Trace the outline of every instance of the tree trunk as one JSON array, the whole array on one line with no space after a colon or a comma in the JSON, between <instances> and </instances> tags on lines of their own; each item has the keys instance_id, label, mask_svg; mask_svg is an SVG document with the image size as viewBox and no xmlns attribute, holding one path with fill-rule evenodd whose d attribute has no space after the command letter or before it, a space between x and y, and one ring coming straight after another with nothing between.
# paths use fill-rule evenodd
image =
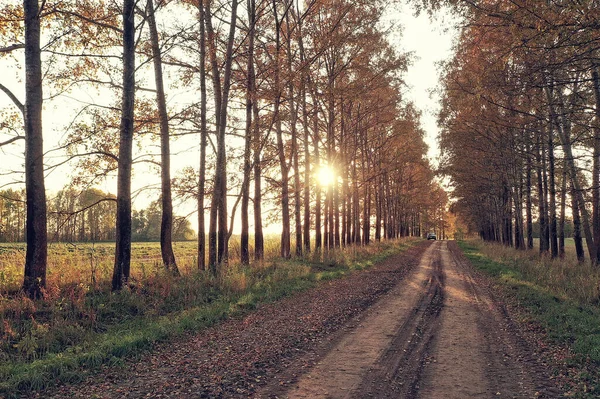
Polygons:
<instances>
[{"instance_id":1,"label":"tree trunk","mask_svg":"<svg viewBox=\"0 0 600 399\"><path fill-rule=\"evenodd\" d=\"M558 257L558 243L557 228L556 205L556 193L555 170L554 147L554 135L552 125L552 119L550 119L550 125L548 128L548 150L547 148L548 156L548 172L549 204L549 237L551 258L555 258Z\"/></svg>"},{"instance_id":2,"label":"tree trunk","mask_svg":"<svg viewBox=\"0 0 600 399\"><path fill-rule=\"evenodd\" d=\"M537 180L538 202L538 207L539 235L539 250L540 254L546 252L548 248L546 247L544 238L546 227L546 217L545 202L543 198L544 194L543 184L542 161L542 153L541 146L542 144L538 136L536 154L536 164L537 162L536 170Z\"/></svg>"},{"instance_id":3,"label":"tree trunk","mask_svg":"<svg viewBox=\"0 0 600 399\"><path fill-rule=\"evenodd\" d=\"M542 196L544 204L544 209L545 211L544 216L545 224L540 239L541 241L543 236L545 252L548 252L550 249L550 220L549 216L548 195L549 191L548 176L547 153L546 148L546 143L547 143L544 139L544 131L542 130L542 137L540 138L541 144L541 163L542 167L541 174L542 172L543 190L543 194Z\"/></svg>"},{"instance_id":4,"label":"tree trunk","mask_svg":"<svg viewBox=\"0 0 600 399\"><path fill-rule=\"evenodd\" d=\"M205 220L204 208L205 196L206 168L206 152L208 136L207 121L207 99L206 76L206 37L204 9L202 2L198 2L199 13L200 37L200 113L200 149L199 174L197 204L198 212L198 229L197 248L198 270L206 270L206 243Z\"/></svg>"},{"instance_id":5,"label":"tree trunk","mask_svg":"<svg viewBox=\"0 0 600 399\"><path fill-rule=\"evenodd\" d=\"M282 123L282 118L280 114L280 109L282 93L280 78L281 73L280 68L281 44L281 20L279 18L277 10L277 1L273 0L273 10L275 22L275 40L276 52L274 58L274 85L275 89L274 110L274 118L276 126L276 131L277 149L281 173L281 211L282 229L280 245L280 253L282 258L287 259L291 257L291 248L289 202L289 188L288 184L289 178L289 171L286 158L283 140Z\"/></svg>"},{"instance_id":6,"label":"tree trunk","mask_svg":"<svg viewBox=\"0 0 600 399\"><path fill-rule=\"evenodd\" d=\"M563 258L565 255L565 225L566 199L567 183L566 166L564 160L563 160L561 180L560 207L560 216L558 228L558 247L559 257Z\"/></svg>"},{"instance_id":7,"label":"tree trunk","mask_svg":"<svg viewBox=\"0 0 600 399\"><path fill-rule=\"evenodd\" d=\"M532 209L532 166L531 143L531 137L529 132L526 132L526 157L527 155L526 164L526 223L527 245L527 249L533 249L533 232Z\"/></svg>"},{"instance_id":8,"label":"tree trunk","mask_svg":"<svg viewBox=\"0 0 600 399\"><path fill-rule=\"evenodd\" d=\"M24 109L24 122L26 147L25 157L26 201L27 208L26 217L26 252L24 277L22 289L31 298L40 298L46 283L47 257L47 223L45 185L44 177L42 115L43 105L41 58L40 41L40 16L38 0L23 0L23 6L25 25L25 68L26 76L25 87L26 97Z\"/></svg>"},{"instance_id":9,"label":"tree trunk","mask_svg":"<svg viewBox=\"0 0 600 399\"><path fill-rule=\"evenodd\" d=\"M598 70L596 66L593 66L591 76L593 84L595 101L595 119L593 127L594 137L593 145L592 194L592 198L593 202L592 207L592 216L593 234L596 251L596 263L600 264L600 234L600 86Z\"/></svg>"},{"instance_id":10,"label":"tree trunk","mask_svg":"<svg viewBox=\"0 0 600 399\"><path fill-rule=\"evenodd\" d=\"M575 192L571 184L572 213L573 215L573 237L576 251L576 255L579 262L582 263L585 261L585 256L581 232L580 207L578 203L578 197Z\"/></svg>"},{"instance_id":11,"label":"tree trunk","mask_svg":"<svg viewBox=\"0 0 600 399\"><path fill-rule=\"evenodd\" d=\"M172 245L173 215L170 169L170 144L169 125L163 80L162 63L157 26L156 26L154 5L152 0L147 0L147 9L155 76L157 102L160 126L161 148L161 196L162 210L160 236L161 254L164 267L175 275L180 275L177 265Z\"/></svg>"},{"instance_id":12,"label":"tree trunk","mask_svg":"<svg viewBox=\"0 0 600 399\"><path fill-rule=\"evenodd\" d=\"M113 291L121 289L128 281L130 274L131 246L131 235L132 231L131 224L131 184L132 156L134 121L135 77L135 0L124 0L123 11L123 84L118 165L116 235L115 260L112 281L112 287Z\"/></svg>"},{"instance_id":13,"label":"tree trunk","mask_svg":"<svg viewBox=\"0 0 600 399\"><path fill-rule=\"evenodd\" d=\"M322 232L321 219L322 215L321 206L321 194L322 190L318 181L315 188L316 195L315 202L315 249L319 251L322 247ZM320 156L319 147L320 137L318 127L318 115L317 104L318 100L316 94L312 93L313 105L314 110L313 113L313 149L315 160L315 164L318 168L320 164Z\"/></svg>"},{"instance_id":14,"label":"tree trunk","mask_svg":"<svg viewBox=\"0 0 600 399\"><path fill-rule=\"evenodd\" d=\"M297 128L298 112L298 105L295 100L294 83L292 79L288 79L288 98L290 117L291 153L292 159L292 165L294 169L294 212L295 234L295 256L302 256L302 234L301 211L300 177L299 162ZM292 37L291 33L295 28L291 26L289 17L290 13L286 13L285 17L287 30L288 34L286 35L287 61L288 72L289 76L293 76L292 49Z\"/></svg>"},{"instance_id":15,"label":"tree trunk","mask_svg":"<svg viewBox=\"0 0 600 399\"><path fill-rule=\"evenodd\" d=\"M249 190L251 166L250 163L250 158L252 138L252 120L253 104L256 99L256 94L254 82L254 42L256 17L254 0L247 0L247 6L249 22L248 43L247 76L246 99L246 116L245 141L243 171L241 215L240 260L242 264L249 264L250 260L249 245Z\"/></svg>"},{"instance_id":16,"label":"tree trunk","mask_svg":"<svg viewBox=\"0 0 600 399\"><path fill-rule=\"evenodd\" d=\"M326 245L328 249L334 248L334 190L337 190L337 172L335 169L338 165L334 164L335 139L334 135L335 123L335 101L333 91L334 81L334 68L332 65L328 70L328 103L327 108L328 112L327 125L327 161L328 165L334 172L334 176L333 180L327 188L326 199L327 218L326 225L326 237L327 243Z\"/></svg>"},{"instance_id":17,"label":"tree trunk","mask_svg":"<svg viewBox=\"0 0 600 399\"><path fill-rule=\"evenodd\" d=\"M254 167L253 171L254 175L254 199L253 203L254 219L254 238L255 242L254 249L254 259L260 261L264 259L264 240L262 222L262 183L261 148L262 147L259 122L259 112L258 103L255 99L253 103L253 117L254 121L253 130L253 161Z\"/></svg>"},{"instance_id":18,"label":"tree trunk","mask_svg":"<svg viewBox=\"0 0 600 399\"><path fill-rule=\"evenodd\" d=\"M227 212L227 179L226 156L226 146L225 142L229 94L231 83L231 73L233 58L233 47L237 18L237 0L232 0L231 17L225 57L223 79L222 86L220 77L219 64L217 60L216 39L212 23L212 14L210 8L211 1L208 1L205 7L205 19L209 45L213 84L217 140L217 155L214 182L213 197L211 203L211 215L209 237L209 264L214 275L217 271L217 264L226 264L228 260L228 248L229 230Z\"/></svg>"},{"instance_id":19,"label":"tree trunk","mask_svg":"<svg viewBox=\"0 0 600 399\"><path fill-rule=\"evenodd\" d=\"M303 230L303 244L305 252L311 252L310 229L311 225L310 216L311 213L310 208L310 184L311 180L310 176L311 172L311 159L309 147L309 142L310 138L309 135L307 101L306 96L305 78L302 79L302 99L303 119L304 141L304 157L305 163L304 172L304 192L303 205L304 209L303 222L304 223Z\"/></svg>"}]
</instances>

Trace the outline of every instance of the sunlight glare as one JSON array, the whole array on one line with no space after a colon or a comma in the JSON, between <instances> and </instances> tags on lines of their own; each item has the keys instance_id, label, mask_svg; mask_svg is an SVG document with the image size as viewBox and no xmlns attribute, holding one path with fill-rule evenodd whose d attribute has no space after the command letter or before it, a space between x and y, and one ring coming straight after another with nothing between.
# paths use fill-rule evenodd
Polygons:
<instances>
[{"instance_id":1,"label":"sunlight glare","mask_svg":"<svg viewBox=\"0 0 600 399\"><path fill-rule=\"evenodd\" d=\"M335 178L333 169L329 166L325 165L323 165L319 167L317 175L317 180L319 185L323 187L327 187L333 183Z\"/></svg>"}]
</instances>

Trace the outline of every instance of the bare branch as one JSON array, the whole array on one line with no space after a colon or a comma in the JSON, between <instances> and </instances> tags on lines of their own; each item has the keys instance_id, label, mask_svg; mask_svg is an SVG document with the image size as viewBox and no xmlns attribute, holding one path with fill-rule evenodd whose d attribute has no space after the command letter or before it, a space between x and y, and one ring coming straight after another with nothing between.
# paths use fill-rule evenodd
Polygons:
<instances>
[{"instance_id":1,"label":"bare branch","mask_svg":"<svg viewBox=\"0 0 600 399\"><path fill-rule=\"evenodd\" d=\"M0 53L7 53L13 51L13 50L22 49L25 47L25 46L26 45L18 43L20 44L13 44L6 47L0 47Z\"/></svg>"},{"instance_id":2,"label":"bare branch","mask_svg":"<svg viewBox=\"0 0 600 399\"><path fill-rule=\"evenodd\" d=\"M7 87L0 83L0 90L7 94L7 95L13 102L21 112L23 115L24 113L24 106L12 92Z\"/></svg>"},{"instance_id":3,"label":"bare branch","mask_svg":"<svg viewBox=\"0 0 600 399\"><path fill-rule=\"evenodd\" d=\"M3 142L0 142L0 147L7 145L21 139L25 139L25 136L20 136L20 135L12 138Z\"/></svg>"}]
</instances>

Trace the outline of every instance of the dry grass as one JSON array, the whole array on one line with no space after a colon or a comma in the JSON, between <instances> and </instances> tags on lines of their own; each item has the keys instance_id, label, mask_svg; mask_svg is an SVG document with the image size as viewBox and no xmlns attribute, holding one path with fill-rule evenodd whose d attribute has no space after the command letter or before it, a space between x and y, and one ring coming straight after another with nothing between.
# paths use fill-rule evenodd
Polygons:
<instances>
[{"instance_id":1,"label":"dry grass","mask_svg":"<svg viewBox=\"0 0 600 399\"><path fill-rule=\"evenodd\" d=\"M95 288L111 279L114 259L114 243L76 243L72 244L54 243L49 245L47 282L49 286L61 286L81 283ZM25 244L0 244L0 296L17 291L22 283L25 254ZM159 273L162 268L162 263L160 251L160 244L156 242L148 243L132 243L131 276L133 280L144 280ZM196 242L176 242L174 248L178 264L182 274L189 274L197 268L196 247Z\"/></svg>"},{"instance_id":2,"label":"dry grass","mask_svg":"<svg viewBox=\"0 0 600 399\"><path fill-rule=\"evenodd\" d=\"M272 258L245 267L236 262L236 239L232 243L231 261L215 278L208 272L197 271L195 242L176 243L174 247L182 277L174 277L162 267L159 243L134 243L132 250L132 262L131 283L120 293L110 293L114 244L54 244L50 246L47 284L42 301L32 301L17 291L22 283L23 245L5 245L0 247L0 335L3 339L0 344L0 367L4 361L32 361L50 353L58 353L81 342L87 342L91 337L115 329L125 321L155 318L210 304L216 300L251 295L242 301L247 306L255 301L256 292L268 291L270 296L274 287L283 292L300 280L311 281L334 278L352 269L361 269L406 246L413 244L417 240L410 240L376 243L366 247L352 247L316 252L288 260L279 259L279 238L271 238L265 242L265 253Z\"/></svg>"},{"instance_id":3,"label":"dry grass","mask_svg":"<svg viewBox=\"0 0 600 399\"><path fill-rule=\"evenodd\" d=\"M540 256L538 250L524 251L518 251L500 244L488 243L483 243L479 246L482 253L493 260L501 262L520 271L528 281L532 281L565 298L569 298L582 304L598 304L600 300L600 267L592 266L589 261L581 264L577 261L573 250L568 245L566 256L561 259L552 259L548 256Z\"/></svg>"}]
</instances>

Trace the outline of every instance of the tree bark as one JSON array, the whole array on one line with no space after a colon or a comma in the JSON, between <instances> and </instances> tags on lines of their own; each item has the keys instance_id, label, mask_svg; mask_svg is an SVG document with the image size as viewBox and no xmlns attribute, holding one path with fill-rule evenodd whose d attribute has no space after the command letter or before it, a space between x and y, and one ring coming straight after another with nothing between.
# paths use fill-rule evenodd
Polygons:
<instances>
[{"instance_id":1,"label":"tree bark","mask_svg":"<svg viewBox=\"0 0 600 399\"><path fill-rule=\"evenodd\" d=\"M201 1L198 2L200 31L199 34L200 58L200 149L199 170L198 193L197 199L198 217L197 260L199 270L206 270L206 242L205 219L204 209L205 195L206 171L206 152L208 135L207 122L207 98L206 75L206 36L204 7Z\"/></svg>"},{"instance_id":2,"label":"tree bark","mask_svg":"<svg viewBox=\"0 0 600 399\"><path fill-rule=\"evenodd\" d=\"M561 180L560 205L560 217L558 227L558 251L559 257L563 258L565 255L565 240L566 202L567 181L566 166L564 160L563 160Z\"/></svg>"},{"instance_id":3,"label":"tree bark","mask_svg":"<svg viewBox=\"0 0 600 399\"><path fill-rule=\"evenodd\" d=\"M275 22L275 41L276 51L274 59L274 86L275 90L274 109L274 116L276 127L276 135L278 156L281 172L281 207L282 213L281 217L282 221L282 229L280 245L280 253L282 258L287 259L291 257L291 248L289 202L289 169L287 163L283 141L282 122L280 111L282 93L281 84L280 58L281 54L281 22L277 10L277 0L273 0L273 10Z\"/></svg>"},{"instance_id":4,"label":"tree bark","mask_svg":"<svg viewBox=\"0 0 600 399\"><path fill-rule=\"evenodd\" d=\"M295 256L302 256L302 234L301 211L300 177L299 162L297 128L298 112L298 104L295 100L294 87L294 83L291 77L288 81L288 98L290 117L291 153L292 161L292 165L294 169L294 181L293 185L294 197L294 212L295 234ZM288 75L293 76L292 32L295 30L290 23L290 13L288 12L285 17L287 28L286 42L287 52L287 59Z\"/></svg>"},{"instance_id":5,"label":"tree bark","mask_svg":"<svg viewBox=\"0 0 600 399\"><path fill-rule=\"evenodd\" d=\"M527 249L533 249L533 231L532 208L532 166L531 143L531 137L529 132L526 132L526 183L526 225L527 245Z\"/></svg>"},{"instance_id":6,"label":"tree bark","mask_svg":"<svg viewBox=\"0 0 600 399\"><path fill-rule=\"evenodd\" d=\"M256 95L254 81L254 43L256 16L254 0L247 0L247 8L249 21L247 67L246 92L246 115L245 140L242 191L241 216L240 259L242 264L249 264L250 260L249 245L249 189L251 169L250 161L252 137L252 120L253 104L256 99Z\"/></svg>"},{"instance_id":7,"label":"tree bark","mask_svg":"<svg viewBox=\"0 0 600 399\"><path fill-rule=\"evenodd\" d=\"M600 86L598 70L596 66L593 66L591 73L594 91L595 105L595 119L593 127L594 137L593 143L592 196L592 221L594 241L596 249L596 263L600 264L600 234Z\"/></svg>"},{"instance_id":8,"label":"tree bark","mask_svg":"<svg viewBox=\"0 0 600 399\"><path fill-rule=\"evenodd\" d=\"M542 157L543 155L541 147L542 143L538 136L537 142L536 157L537 192L538 190L538 205L539 237L539 250L540 254L541 254L547 251L546 242L544 238L545 234L546 226L546 212L545 207L543 183L542 162Z\"/></svg>"},{"instance_id":9,"label":"tree bark","mask_svg":"<svg viewBox=\"0 0 600 399\"><path fill-rule=\"evenodd\" d=\"M321 205L322 191L319 182L317 182L315 188L315 248L318 252L322 247L322 240L323 242L321 221L322 215ZM313 91L312 95L313 105L313 151L315 160L315 164L318 168L320 164L320 156L319 147L320 137L318 127L318 113L317 104L318 100L316 95Z\"/></svg>"},{"instance_id":10,"label":"tree bark","mask_svg":"<svg viewBox=\"0 0 600 399\"><path fill-rule=\"evenodd\" d=\"M215 109L217 152L213 194L211 202L211 207L209 229L209 265L213 274L217 274L217 265L228 263L228 247L229 231L227 211L227 187L226 146L225 142L229 94L231 83L231 74L233 58L233 47L237 18L237 0L232 0L231 17L224 63L223 81L221 85L221 76L217 59L216 41L215 32L212 25L211 1L208 1L205 7L205 20L209 46L209 51L212 73Z\"/></svg>"},{"instance_id":11,"label":"tree bark","mask_svg":"<svg viewBox=\"0 0 600 399\"><path fill-rule=\"evenodd\" d=\"M573 215L573 237L576 251L576 255L579 263L583 263L585 260L585 255L582 237L581 230L580 207L578 203L578 197L575 192L571 184L572 213Z\"/></svg>"},{"instance_id":12,"label":"tree bark","mask_svg":"<svg viewBox=\"0 0 600 399\"><path fill-rule=\"evenodd\" d=\"M24 277L22 289L31 298L40 298L46 283L47 257L47 223L45 186L44 175L42 118L43 102L40 38L40 13L38 0L23 0L23 6L25 25L25 88L26 98L24 108L25 148L25 169L26 191L26 240L27 246L26 251Z\"/></svg>"},{"instance_id":13,"label":"tree bark","mask_svg":"<svg viewBox=\"0 0 600 399\"><path fill-rule=\"evenodd\" d=\"M132 156L134 121L135 77L135 0L124 0L123 7L123 83L119 149L118 162L116 235L115 259L112 282L112 291L119 290L128 282L130 274L131 246L131 184Z\"/></svg>"},{"instance_id":14,"label":"tree bark","mask_svg":"<svg viewBox=\"0 0 600 399\"><path fill-rule=\"evenodd\" d=\"M255 241L254 250L254 258L259 261L264 258L264 240L262 222L262 183L261 150L262 145L259 124L259 110L257 101L253 101L253 117L254 121L253 130L253 159L254 167L253 172L254 176L254 199L253 203L254 219L254 237Z\"/></svg>"},{"instance_id":15,"label":"tree bark","mask_svg":"<svg viewBox=\"0 0 600 399\"><path fill-rule=\"evenodd\" d=\"M548 137L547 139L548 147L547 151L548 155L548 176L549 206L549 237L551 258L555 258L558 257L558 242L557 227L556 204L556 193L555 170L554 145L554 130L552 124L552 119L550 119L550 125L548 128Z\"/></svg>"},{"instance_id":16,"label":"tree bark","mask_svg":"<svg viewBox=\"0 0 600 399\"><path fill-rule=\"evenodd\" d=\"M147 0L147 9L155 76L157 102L160 127L161 157L161 202L162 208L160 238L161 252L163 264L167 270L171 271L175 276L180 274L177 266L172 244L173 216L173 212L170 167L170 143L169 124L163 79L162 64L162 57L159 44L158 30L156 25L154 5L152 0Z\"/></svg>"}]
</instances>

